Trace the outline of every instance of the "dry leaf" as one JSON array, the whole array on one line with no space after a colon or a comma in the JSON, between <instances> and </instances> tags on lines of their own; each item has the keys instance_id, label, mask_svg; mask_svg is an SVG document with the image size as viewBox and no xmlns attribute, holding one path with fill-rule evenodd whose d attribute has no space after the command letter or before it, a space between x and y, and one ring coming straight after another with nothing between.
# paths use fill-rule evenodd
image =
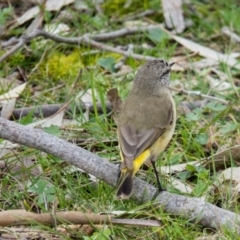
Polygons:
<instances>
[{"instance_id":1,"label":"dry leaf","mask_svg":"<svg viewBox=\"0 0 240 240\"><path fill-rule=\"evenodd\" d=\"M144 27L149 26L149 24L143 21L139 20L129 20L131 21L126 21L124 22L124 26L127 28L140 27Z\"/></svg>"},{"instance_id":2,"label":"dry leaf","mask_svg":"<svg viewBox=\"0 0 240 240\"><path fill-rule=\"evenodd\" d=\"M175 29L177 33L182 33L185 28L185 26L182 8L182 0L162 0L162 4L164 17L167 28L173 29L171 28L174 28Z\"/></svg>"},{"instance_id":3,"label":"dry leaf","mask_svg":"<svg viewBox=\"0 0 240 240\"><path fill-rule=\"evenodd\" d=\"M16 148L17 146L18 148L18 144L15 144L9 141L5 140L1 142L0 145L0 158L3 158L6 154L11 153L12 153L12 149Z\"/></svg>"},{"instance_id":4,"label":"dry leaf","mask_svg":"<svg viewBox=\"0 0 240 240\"><path fill-rule=\"evenodd\" d=\"M63 109L52 117L49 117L42 125L42 127L50 127L52 125L62 127L64 114L65 114L65 109Z\"/></svg>"},{"instance_id":5,"label":"dry leaf","mask_svg":"<svg viewBox=\"0 0 240 240\"><path fill-rule=\"evenodd\" d=\"M44 127L50 127L52 125L62 127L63 123L63 118L65 113L65 109L63 109L63 110L54 115L49 117L27 125L33 127L39 126Z\"/></svg>"},{"instance_id":6,"label":"dry leaf","mask_svg":"<svg viewBox=\"0 0 240 240\"><path fill-rule=\"evenodd\" d=\"M209 75L207 75L206 78L209 81L211 88L215 90L216 91L222 91L232 89L232 87L230 83L225 81L222 81L219 79L214 78Z\"/></svg>"},{"instance_id":7,"label":"dry leaf","mask_svg":"<svg viewBox=\"0 0 240 240\"><path fill-rule=\"evenodd\" d=\"M219 239L223 240L227 240L227 239L224 235L224 233L220 233L220 232L216 234L209 234L208 232L203 234L206 236L201 236L194 239L197 240L219 240Z\"/></svg>"},{"instance_id":8,"label":"dry leaf","mask_svg":"<svg viewBox=\"0 0 240 240\"><path fill-rule=\"evenodd\" d=\"M190 164L191 165L195 165L199 162L197 161L193 161L189 162L180 164L165 166L162 166L161 169L161 173L170 174L175 174L186 170L186 166Z\"/></svg>"},{"instance_id":9,"label":"dry leaf","mask_svg":"<svg viewBox=\"0 0 240 240\"><path fill-rule=\"evenodd\" d=\"M217 180L218 181L220 185L225 184L227 184L229 188L233 188L231 189L239 194L240 192L240 167L232 167L227 169L222 172L221 173Z\"/></svg>"},{"instance_id":10,"label":"dry leaf","mask_svg":"<svg viewBox=\"0 0 240 240\"><path fill-rule=\"evenodd\" d=\"M212 68L211 71L218 75L218 77L221 79L219 80L226 81L229 79L229 78L227 74L215 68Z\"/></svg>"},{"instance_id":11,"label":"dry leaf","mask_svg":"<svg viewBox=\"0 0 240 240\"><path fill-rule=\"evenodd\" d=\"M74 0L47 0L45 6L45 10L50 11L59 11L63 6L68 5L76 1ZM17 18L17 26L21 25L27 21L35 17L41 11L39 7L40 6L35 6L24 13L21 17Z\"/></svg>"},{"instance_id":12,"label":"dry leaf","mask_svg":"<svg viewBox=\"0 0 240 240\"><path fill-rule=\"evenodd\" d=\"M32 156L30 156L19 159L18 161L9 159L6 161L7 167L7 169L11 175L14 175L14 178L24 181L29 179L29 175L38 176L43 172L41 165L35 163L36 159L36 156L34 155Z\"/></svg>"},{"instance_id":13,"label":"dry leaf","mask_svg":"<svg viewBox=\"0 0 240 240\"><path fill-rule=\"evenodd\" d=\"M2 102L12 99L17 98L22 92L25 88L27 83L23 83L25 84L22 84L18 86L6 93L2 95L0 95L0 102Z\"/></svg>"},{"instance_id":14,"label":"dry leaf","mask_svg":"<svg viewBox=\"0 0 240 240\"><path fill-rule=\"evenodd\" d=\"M240 56L240 52L232 52L234 53L230 53L230 56L233 58L239 58Z\"/></svg>"},{"instance_id":15,"label":"dry leaf","mask_svg":"<svg viewBox=\"0 0 240 240\"><path fill-rule=\"evenodd\" d=\"M70 237L74 230L74 233L79 232L80 232L85 235L91 236L96 228L102 228L102 225L95 225L94 223L94 227L90 225L87 225L83 224L85 225L65 225L67 226L62 225L57 227L56 230L65 236L69 236Z\"/></svg>"},{"instance_id":16,"label":"dry leaf","mask_svg":"<svg viewBox=\"0 0 240 240\"><path fill-rule=\"evenodd\" d=\"M238 165L240 165L240 145L236 145L236 146L229 148L225 150L207 158L202 159L201 161L201 165L209 169L212 169L213 165L216 170L223 169L227 168L225 167L227 166L231 166L232 161L233 161Z\"/></svg>"},{"instance_id":17,"label":"dry leaf","mask_svg":"<svg viewBox=\"0 0 240 240\"><path fill-rule=\"evenodd\" d=\"M78 123L80 122L75 119L68 119L64 118L62 123L62 127L72 126L76 125L80 124Z\"/></svg>"},{"instance_id":18,"label":"dry leaf","mask_svg":"<svg viewBox=\"0 0 240 240\"><path fill-rule=\"evenodd\" d=\"M1 227L1 236L0 240L20 240L26 239L30 240L43 239L59 240L62 239L55 234L51 233L48 231L41 229L40 230L32 227L20 226L16 227Z\"/></svg>"},{"instance_id":19,"label":"dry leaf","mask_svg":"<svg viewBox=\"0 0 240 240\"><path fill-rule=\"evenodd\" d=\"M188 193L188 194L192 192L193 191L193 187L190 186L185 183L184 183L180 180L173 177L170 177L169 181L172 187L173 187L178 190L182 193Z\"/></svg>"},{"instance_id":20,"label":"dry leaf","mask_svg":"<svg viewBox=\"0 0 240 240\"><path fill-rule=\"evenodd\" d=\"M44 30L47 32L49 32L53 34L57 35L65 33L67 33L71 30L70 29L67 24L61 23L54 23L50 24L46 24L44 27Z\"/></svg>"},{"instance_id":21,"label":"dry leaf","mask_svg":"<svg viewBox=\"0 0 240 240\"><path fill-rule=\"evenodd\" d=\"M234 33L229 29L231 28L224 26L226 27L223 27L221 31L222 31L222 33L231 38L230 39L230 40L236 43L240 43L240 36Z\"/></svg>"},{"instance_id":22,"label":"dry leaf","mask_svg":"<svg viewBox=\"0 0 240 240\"><path fill-rule=\"evenodd\" d=\"M210 67L218 65L218 62L214 60L210 59L203 58L205 59L202 59L196 62L189 64L189 68L193 69L194 71L195 69L199 70Z\"/></svg>"},{"instance_id":23,"label":"dry leaf","mask_svg":"<svg viewBox=\"0 0 240 240\"><path fill-rule=\"evenodd\" d=\"M182 71L180 72L184 71L189 68L189 63L185 60L187 59L183 60L181 59L184 59L184 56L175 56L177 57L173 57L169 59L170 64L171 62L175 62L175 64L171 67L171 71L178 71L176 72Z\"/></svg>"},{"instance_id":24,"label":"dry leaf","mask_svg":"<svg viewBox=\"0 0 240 240\"><path fill-rule=\"evenodd\" d=\"M199 55L206 58L211 59L218 62L223 62L232 67L234 67L238 69L240 69L240 64L238 64L238 61L234 58L230 57L230 55L220 53L212 49L201 45L185 38L180 37L175 35L171 35L172 38L176 41L182 45L186 48L194 52L198 52Z\"/></svg>"},{"instance_id":25,"label":"dry leaf","mask_svg":"<svg viewBox=\"0 0 240 240\"><path fill-rule=\"evenodd\" d=\"M10 118L15 107L16 99L10 99L12 100L4 101L4 102L2 106L1 114L0 115L1 117L6 119L10 119Z\"/></svg>"},{"instance_id":26,"label":"dry leaf","mask_svg":"<svg viewBox=\"0 0 240 240\"><path fill-rule=\"evenodd\" d=\"M31 23L26 30L26 34L28 35L36 29L40 27L42 24L44 17L44 11L40 11L33 21Z\"/></svg>"},{"instance_id":27,"label":"dry leaf","mask_svg":"<svg viewBox=\"0 0 240 240\"><path fill-rule=\"evenodd\" d=\"M239 202L238 202L240 195L240 167L233 167L226 169L220 173L218 177L214 182L214 183L208 190L208 191L211 196L214 195L214 200L222 204L227 203L228 208L230 208L235 209L237 205L238 207Z\"/></svg>"},{"instance_id":28,"label":"dry leaf","mask_svg":"<svg viewBox=\"0 0 240 240\"><path fill-rule=\"evenodd\" d=\"M226 166L232 166L232 162L233 160L235 164L240 165L240 145L236 145L236 146L226 149L209 157L205 158L202 159L198 161L194 161L182 164L170 166L162 167L161 170L162 171L167 174L180 172L186 170L186 165L190 164L196 166L202 166L208 169L213 169L213 165L215 170L226 169Z\"/></svg>"},{"instance_id":29,"label":"dry leaf","mask_svg":"<svg viewBox=\"0 0 240 240\"><path fill-rule=\"evenodd\" d=\"M10 88L13 88L18 86L23 82L21 82L15 78L13 78L9 76L8 78L1 78L0 76L0 86L2 91L6 91Z\"/></svg>"},{"instance_id":30,"label":"dry leaf","mask_svg":"<svg viewBox=\"0 0 240 240\"><path fill-rule=\"evenodd\" d=\"M65 168L65 171L71 173L79 172L83 173L87 173L86 172L79 168L74 166L69 166ZM93 183L98 183L99 181L95 176L91 174L86 174L89 176L89 180Z\"/></svg>"},{"instance_id":31,"label":"dry leaf","mask_svg":"<svg viewBox=\"0 0 240 240\"><path fill-rule=\"evenodd\" d=\"M92 91L93 90L89 89L86 91L80 91L76 98L76 99L80 99L82 103L83 102L84 103L86 110L83 114L83 118L81 120L82 122L86 122L90 120L89 119L90 107L93 106L93 102Z\"/></svg>"},{"instance_id":32,"label":"dry leaf","mask_svg":"<svg viewBox=\"0 0 240 240\"><path fill-rule=\"evenodd\" d=\"M111 75L116 78L117 77L122 76L126 76L127 74L132 72L133 71L131 67L129 65L125 65L123 64L119 70L115 73L112 73Z\"/></svg>"}]
</instances>

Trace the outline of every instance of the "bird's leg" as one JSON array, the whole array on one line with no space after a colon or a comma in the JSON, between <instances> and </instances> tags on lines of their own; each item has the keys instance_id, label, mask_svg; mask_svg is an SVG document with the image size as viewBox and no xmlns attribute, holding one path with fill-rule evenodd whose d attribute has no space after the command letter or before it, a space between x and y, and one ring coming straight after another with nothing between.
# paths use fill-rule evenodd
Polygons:
<instances>
[{"instance_id":1,"label":"bird's leg","mask_svg":"<svg viewBox=\"0 0 240 240\"><path fill-rule=\"evenodd\" d=\"M165 191L167 190L163 188L160 182L160 180L156 169L155 160L153 159L151 159L151 161L154 171L157 181L159 192Z\"/></svg>"},{"instance_id":2,"label":"bird's leg","mask_svg":"<svg viewBox=\"0 0 240 240\"><path fill-rule=\"evenodd\" d=\"M121 162L118 166L118 180L120 178L121 172Z\"/></svg>"}]
</instances>

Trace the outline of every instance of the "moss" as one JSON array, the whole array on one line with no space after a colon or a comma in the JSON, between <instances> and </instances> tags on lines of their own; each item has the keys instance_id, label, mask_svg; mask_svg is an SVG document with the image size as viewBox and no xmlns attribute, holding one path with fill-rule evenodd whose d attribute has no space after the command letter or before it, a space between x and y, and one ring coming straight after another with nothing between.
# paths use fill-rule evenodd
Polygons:
<instances>
[{"instance_id":1,"label":"moss","mask_svg":"<svg viewBox=\"0 0 240 240\"><path fill-rule=\"evenodd\" d=\"M73 79L78 75L79 69L84 67L79 51L79 49L75 49L71 54L67 55L63 53L57 51L50 55L44 63L40 65L40 69L39 67L40 72L46 72L48 77L52 79L54 81Z\"/></svg>"},{"instance_id":2,"label":"moss","mask_svg":"<svg viewBox=\"0 0 240 240\"><path fill-rule=\"evenodd\" d=\"M98 54L91 55L81 56L81 53L84 53L84 51L90 51L88 50L82 50L76 49L71 52L71 53L67 55L58 51L56 51L49 55L47 59L40 65L38 75L45 76L46 76L54 81L74 79L77 75L79 71L79 69L83 68L86 66L94 66L99 65L98 63L99 59L105 57L103 58L111 57L116 60L115 61L115 62L119 61L122 57L121 55L114 53L106 53L103 55L102 53Z\"/></svg>"},{"instance_id":3,"label":"moss","mask_svg":"<svg viewBox=\"0 0 240 240\"><path fill-rule=\"evenodd\" d=\"M137 9L140 11L144 9L148 9L151 1L146 0L142 1L135 0L131 1L131 4L127 7L125 6L126 2L125 0L106 0L102 6L104 13L109 16L117 15L121 16L123 14L129 14L129 11L133 11Z\"/></svg>"},{"instance_id":4,"label":"moss","mask_svg":"<svg viewBox=\"0 0 240 240\"><path fill-rule=\"evenodd\" d=\"M24 64L25 60L25 55L21 54L23 53L17 52L15 54L11 56L8 60L8 62L10 66L10 67L21 66Z\"/></svg>"}]
</instances>

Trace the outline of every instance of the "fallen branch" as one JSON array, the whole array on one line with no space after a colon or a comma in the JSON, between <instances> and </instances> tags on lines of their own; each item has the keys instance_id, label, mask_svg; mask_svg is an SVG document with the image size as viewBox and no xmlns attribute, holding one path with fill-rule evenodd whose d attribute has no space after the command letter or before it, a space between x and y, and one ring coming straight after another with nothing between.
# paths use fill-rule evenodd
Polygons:
<instances>
[{"instance_id":1,"label":"fallen branch","mask_svg":"<svg viewBox=\"0 0 240 240\"><path fill-rule=\"evenodd\" d=\"M68 163L80 168L86 172L91 174L112 186L116 186L118 175L118 167L110 162L105 160L90 152L49 134L45 133L38 129L34 129L27 126L23 126L13 122L0 118L0 137L9 141L29 146L60 158ZM220 230L225 227L232 230L237 230L240 234L240 215L217 207L200 199L177 195L164 191L154 200L153 204L157 207L162 207L168 213L180 216L189 221L200 224L204 227ZM150 201L154 197L157 192L157 189L151 185L135 177L134 182L133 193L132 197L142 203Z\"/></svg>"},{"instance_id":2,"label":"fallen branch","mask_svg":"<svg viewBox=\"0 0 240 240\"><path fill-rule=\"evenodd\" d=\"M54 216L51 214L47 213L35 214L37 213L28 212L24 210L7 210L9 211L4 211L0 212L0 226L6 226L27 225L34 222L37 223L44 225L50 225L50 226L54 225L53 217L56 219L57 223L61 223L82 224L98 224L109 223L111 218L110 217L105 215L91 214L86 214L79 212L74 211L64 212L56 212Z\"/></svg>"},{"instance_id":3,"label":"fallen branch","mask_svg":"<svg viewBox=\"0 0 240 240\"><path fill-rule=\"evenodd\" d=\"M37 37L41 36L47 39L50 39L56 42L70 44L90 44L85 40L90 38L94 41L104 41L126 36L134 34L138 32L142 32L153 29L156 29L157 27L153 25L150 25L146 27L138 27L126 28L111 32L93 35L94 34L84 34L83 36L70 38L71 37L64 37L52 34L47 32L43 30L38 29L34 30L31 34L25 36L18 39L18 43L14 38L14 43L17 42L17 44L14 46L8 51L0 57L0 63L7 59L9 57L22 47L33 39ZM112 51L114 52L119 49L109 47L112 49L107 51ZM123 56L124 54L128 53L124 51L121 53L118 51L121 55L124 52ZM3 44L1 45L7 46L7 44ZM12 43L10 40L9 44Z\"/></svg>"},{"instance_id":4,"label":"fallen branch","mask_svg":"<svg viewBox=\"0 0 240 240\"><path fill-rule=\"evenodd\" d=\"M127 219L115 219L108 215L91 214L83 213L75 211L57 212L54 215L49 213L44 213L36 214L38 213L29 212L25 210L9 210L5 211L0 211L0 227L9 226L28 225L34 223L50 226L54 226L55 223L60 224L65 224L63 223L72 224L103 224L127 225L142 226L160 226L160 222L155 220Z\"/></svg>"},{"instance_id":5,"label":"fallen branch","mask_svg":"<svg viewBox=\"0 0 240 240\"><path fill-rule=\"evenodd\" d=\"M131 52L122 50L99 42L97 42L93 40L88 36L84 36L83 42L87 45L89 45L93 47L99 48L99 49L108 51L117 53L127 57L131 57L137 60L148 60L146 61L154 60L158 59L158 58L150 56L146 56L138 54L135 54Z\"/></svg>"},{"instance_id":6,"label":"fallen branch","mask_svg":"<svg viewBox=\"0 0 240 240\"><path fill-rule=\"evenodd\" d=\"M61 109L64 105L65 104L50 104L48 105L43 105L30 107L26 107L15 109L14 109L12 114L11 119L19 119L26 116L31 112L32 112L33 116L38 117L45 117L43 118L49 117L53 115ZM94 107L91 103L87 103L81 102L76 109L77 113L79 113L81 112L77 110L81 109L84 113L87 109L91 112L94 112ZM102 105L98 103L96 105L98 113L103 113ZM107 102L106 105L106 111L109 112L111 111L111 106L109 102ZM67 107L66 109L66 113L72 113L72 111L71 107ZM0 112L1 114L1 110Z\"/></svg>"}]
</instances>

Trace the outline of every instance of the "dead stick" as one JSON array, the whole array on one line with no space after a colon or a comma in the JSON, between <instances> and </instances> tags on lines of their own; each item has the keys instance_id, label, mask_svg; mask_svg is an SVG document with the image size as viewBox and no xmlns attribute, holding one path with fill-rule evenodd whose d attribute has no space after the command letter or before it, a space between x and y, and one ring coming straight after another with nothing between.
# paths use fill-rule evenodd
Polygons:
<instances>
[{"instance_id":1,"label":"dead stick","mask_svg":"<svg viewBox=\"0 0 240 240\"><path fill-rule=\"evenodd\" d=\"M28 212L24 210L7 210L9 211L4 211L0 212L0 226L5 226L24 225L28 225L33 222L45 225L52 225L53 223L51 214L47 213L35 214L37 213ZM86 214L79 212L74 211L71 211L67 212L56 212L55 216L58 223L84 224L98 224L109 223L111 218L110 217L106 215L90 214Z\"/></svg>"},{"instance_id":2,"label":"dead stick","mask_svg":"<svg viewBox=\"0 0 240 240\"><path fill-rule=\"evenodd\" d=\"M65 104L50 104L48 105L43 105L30 107L26 107L15 109L13 111L12 115L12 119L19 119L27 115L31 112L33 111L33 115L36 117L47 117L51 116L60 110L64 105ZM81 102L78 109L77 107L76 109L77 113L80 113L79 108L84 112L86 109L86 105L88 106L90 112L94 112L94 107L92 104L85 102ZM97 111L100 113L104 112L103 111L102 105L98 103L96 104L97 108ZM106 104L106 111L109 112L111 111L111 105L108 101ZM72 113L72 109L69 107L67 107L66 112L68 113Z\"/></svg>"},{"instance_id":3,"label":"dead stick","mask_svg":"<svg viewBox=\"0 0 240 240\"><path fill-rule=\"evenodd\" d=\"M85 35L92 39L96 41L104 41L121 37L134 34L138 32L142 32L153 29L157 28L156 26L152 25L149 26L145 27L140 27L126 28L115 31L108 33L97 34L95 35L90 34L86 34L83 36L72 38L67 37L63 37L49 33L43 30L37 29L35 30L30 34L19 39L17 44L12 48L0 57L0 63L4 61L27 43L31 41L33 39L37 37L41 36L47 39L50 39L56 42L71 44L82 44Z\"/></svg>"},{"instance_id":4,"label":"dead stick","mask_svg":"<svg viewBox=\"0 0 240 240\"><path fill-rule=\"evenodd\" d=\"M160 226L160 222L157 220L130 219L115 219L107 215L91 214L74 211L66 211L64 212L57 212L54 216L58 224L63 224L63 223L79 225L79 224L83 225L86 224L90 225L91 224L107 224L122 225L145 226ZM44 213L36 214L38 213L29 212L25 210L18 209L16 210L9 210L0 212L0 226L2 227L9 226L28 225L33 223L51 226L53 226L52 215L48 213Z\"/></svg>"}]
</instances>

